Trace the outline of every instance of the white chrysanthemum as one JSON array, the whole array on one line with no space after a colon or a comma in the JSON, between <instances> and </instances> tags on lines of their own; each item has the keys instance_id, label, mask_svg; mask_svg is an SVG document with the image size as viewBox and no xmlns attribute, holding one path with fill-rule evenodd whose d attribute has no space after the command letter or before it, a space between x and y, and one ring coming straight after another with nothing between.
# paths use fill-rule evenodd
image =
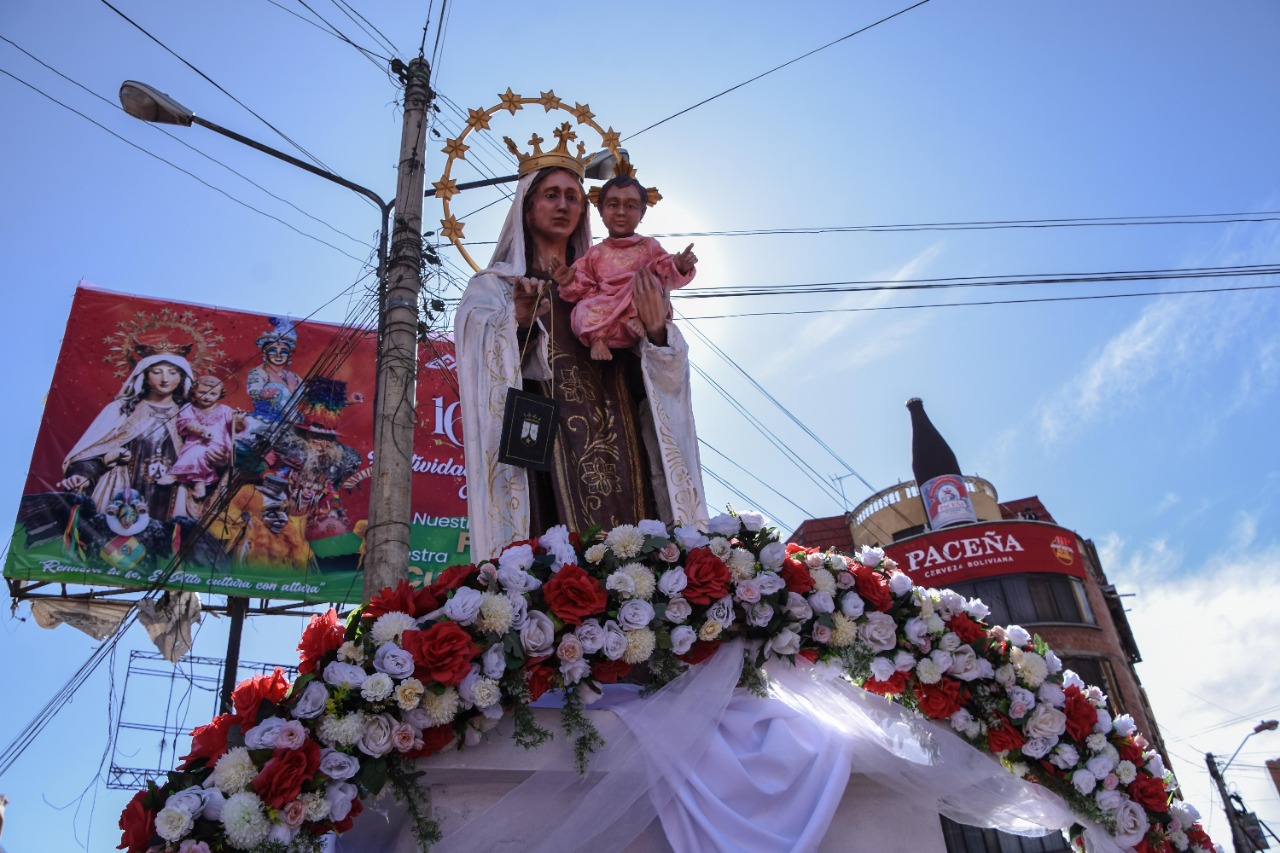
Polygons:
<instances>
[{"instance_id":1,"label":"white chrysanthemum","mask_svg":"<svg viewBox=\"0 0 1280 853\"><path fill-rule=\"evenodd\" d=\"M834 598L837 593L837 586L835 576L824 568L810 569L810 574L814 582L814 590L818 592L823 592Z\"/></svg>"},{"instance_id":2,"label":"white chrysanthemum","mask_svg":"<svg viewBox=\"0 0 1280 853\"><path fill-rule=\"evenodd\" d=\"M408 711L418 707L425 690L423 683L417 679L412 677L404 680L395 690L395 699L401 710Z\"/></svg>"},{"instance_id":3,"label":"white chrysanthemum","mask_svg":"<svg viewBox=\"0 0 1280 853\"><path fill-rule=\"evenodd\" d=\"M415 619L408 614L398 611L393 611L380 616L374 623L371 630L371 635L375 644L381 646L388 642L400 643L404 631L418 627Z\"/></svg>"},{"instance_id":4,"label":"white chrysanthemum","mask_svg":"<svg viewBox=\"0 0 1280 853\"><path fill-rule=\"evenodd\" d=\"M619 525L610 531L606 537L604 544L620 559L629 559L639 555L645 541L645 536L635 525Z\"/></svg>"},{"instance_id":5,"label":"white chrysanthemum","mask_svg":"<svg viewBox=\"0 0 1280 853\"><path fill-rule=\"evenodd\" d=\"M342 717L326 716L321 719L318 729L318 735L321 742L335 748L354 745L359 742L364 732L365 726L364 714L358 712L354 712Z\"/></svg>"},{"instance_id":6,"label":"white chrysanthemum","mask_svg":"<svg viewBox=\"0 0 1280 853\"><path fill-rule=\"evenodd\" d=\"M702 625L698 632L698 638L702 641L712 641L718 638L724 629L719 622L713 620L709 620Z\"/></svg>"},{"instance_id":7,"label":"white chrysanthemum","mask_svg":"<svg viewBox=\"0 0 1280 853\"><path fill-rule=\"evenodd\" d=\"M365 657L365 652L362 646L352 641L345 641L339 648L337 654L338 659L350 663L359 665L364 663Z\"/></svg>"},{"instance_id":8,"label":"white chrysanthemum","mask_svg":"<svg viewBox=\"0 0 1280 853\"><path fill-rule=\"evenodd\" d=\"M322 820L328 816L330 810L329 805L322 792L309 792L300 794L299 799L306 807L306 821L317 822Z\"/></svg>"},{"instance_id":9,"label":"white chrysanthemum","mask_svg":"<svg viewBox=\"0 0 1280 853\"><path fill-rule=\"evenodd\" d=\"M432 725L437 726L452 722L457 714L459 706L459 695L453 687L446 687L442 693L438 694L432 691L428 691L423 695L420 707L426 712Z\"/></svg>"},{"instance_id":10,"label":"white chrysanthemum","mask_svg":"<svg viewBox=\"0 0 1280 853\"><path fill-rule=\"evenodd\" d=\"M390 676L385 673L377 672L366 679L361 688L361 694L364 699L370 702L381 702L391 696L395 686Z\"/></svg>"},{"instance_id":11,"label":"white chrysanthemum","mask_svg":"<svg viewBox=\"0 0 1280 853\"><path fill-rule=\"evenodd\" d=\"M233 747L220 758L210 778L212 784L226 796L241 791L248 786L258 773L258 769L245 747Z\"/></svg>"},{"instance_id":12,"label":"white chrysanthemum","mask_svg":"<svg viewBox=\"0 0 1280 853\"><path fill-rule=\"evenodd\" d=\"M481 631L504 635L511 629L513 624L514 612L511 601L505 594L497 593L484 593L480 606L476 626Z\"/></svg>"},{"instance_id":13,"label":"white chrysanthemum","mask_svg":"<svg viewBox=\"0 0 1280 853\"><path fill-rule=\"evenodd\" d=\"M635 593L635 585L634 581L631 577L620 570L612 572L607 578L605 585L606 589L610 592L616 593L621 599L625 600L634 597Z\"/></svg>"},{"instance_id":14,"label":"white chrysanthemum","mask_svg":"<svg viewBox=\"0 0 1280 853\"><path fill-rule=\"evenodd\" d=\"M256 794L251 792L241 792L229 797L223 808L222 818L228 843L237 849L249 850L266 839L270 831L271 823L264 811L262 802Z\"/></svg>"},{"instance_id":15,"label":"white chrysanthemum","mask_svg":"<svg viewBox=\"0 0 1280 853\"><path fill-rule=\"evenodd\" d=\"M857 625L855 621L846 617L841 613L832 613L833 629L830 643L831 647L845 647L853 644L857 637Z\"/></svg>"},{"instance_id":16,"label":"white chrysanthemum","mask_svg":"<svg viewBox=\"0 0 1280 853\"><path fill-rule=\"evenodd\" d=\"M623 566L620 570L634 582L634 596L647 601L652 599L657 585L653 571L645 565L633 562Z\"/></svg>"},{"instance_id":17,"label":"white chrysanthemum","mask_svg":"<svg viewBox=\"0 0 1280 853\"><path fill-rule=\"evenodd\" d=\"M627 643L623 658L625 662L635 664L645 662L651 657L656 645L656 636L652 630L646 628L626 632L625 633Z\"/></svg>"},{"instance_id":18,"label":"white chrysanthemum","mask_svg":"<svg viewBox=\"0 0 1280 853\"><path fill-rule=\"evenodd\" d=\"M604 557L608 550L606 545L602 543L597 543L587 548L584 554L585 561L592 563L599 563Z\"/></svg>"},{"instance_id":19,"label":"white chrysanthemum","mask_svg":"<svg viewBox=\"0 0 1280 853\"><path fill-rule=\"evenodd\" d=\"M1044 681L1048 674L1047 665L1043 657L1033 652L1027 652L1022 655L1022 660L1016 665L1022 680L1028 687L1035 689Z\"/></svg>"},{"instance_id":20,"label":"white chrysanthemum","mask_svg":"<svg viewBox=\"0 0 1280 853\"><path fill-rule=\"evenodd\" d=\"M756 563L755 555L745 548L733 547L730 553L727 563L735 580L743 580L754 575Z\"/></svg>"},{"instance_id":21,"label":"white chrysanthemum","mask_svg":"<svg viewBox=\"0 0 1280 853\"><path fill-rule=\"evenodd\" d=\"M482 709L495 705L501 698L501 689L496 681L486 678L478 678L472 688L473 700L475 707Z\"/></svg>"},{"instance_id":22,"label":"white chrysanthemum","mask_svg":"<svg viewBox=\"0 0 1280 853\"><path fill-rule=\"evenodd\" d=\"M181 809L167 806L156 815L155 822L155 831L167 841L179 841L190 832L194 825L194 820L191 814Z\"/></svg>"},{"instance_id":23,"label":"white chrysanthemum","mask_svg":"<svg viewBox=\"0 0 1280 853\"><path fill-rule=\"evenodd\" d=\"M1137 775L1136 766L1131 762L1127 760L1122 760L1117 765L1115 769L1116 775L1123 784L1127 785L1133 782Z\"/></svg>"},{"instance_id":24,"label":"white chrysanthemum","mask_svg":"<svg viewBox=\"0 0 1280 853\"><path fill-rule=\"evenodd\" d=\"M925 684L933 684L939 682L942 676L942 670L936 662L929 658L922 658L916 665L916 674L920 681Z\"/></svg>"},{"instance_id":25,"label":"white chrysanthemum","mask_svg":"<svg viewBox=\"0 0 1280 853\"><path fill-rule=\"evenodd\" d=\"M730 543L727 539L716 537L711 540L707 547L715 556L722 560L724 560L730 556L732 548Z\"/></svg>"}]
</instances>

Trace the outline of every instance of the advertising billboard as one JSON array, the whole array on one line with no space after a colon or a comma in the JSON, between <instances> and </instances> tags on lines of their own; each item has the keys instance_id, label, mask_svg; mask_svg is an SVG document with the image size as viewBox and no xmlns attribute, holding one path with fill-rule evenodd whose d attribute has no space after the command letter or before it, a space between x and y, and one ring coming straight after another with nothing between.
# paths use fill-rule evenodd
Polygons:
<instances>
[{"instance_id":1,"label":"advertising billboard","mask_svg":"<svg viewBox=\"0 0 1280 853\"><path fill-rule=\"evenodd\" d=\"M123 295L81 285L75 295L35 447L4 574L24 581L149 587L182 555L166 587L250 597L325 602L359 602L362 597L362 565L371 480L376 359L376 330ZM448 565L469 561L465 481L452 342L430 339L419 346L418 402L414 444L410 578L420 584Z\"/></svg>"},{"instance_id":2,"label":"advertising billboard","mask_svg":"<svg viewBox=\"0 0 1280 853\"><path fill-rule=\"evenodd\" d=\"M911 537L884 547L886 554L919 585L929 587L944 587L950 584L1006 574L1029 573L1055 573L1085 578L1085 569L1075 533L1052 524L1021 521L999 521L965 525Z\"/></svg>"}]
</instances>

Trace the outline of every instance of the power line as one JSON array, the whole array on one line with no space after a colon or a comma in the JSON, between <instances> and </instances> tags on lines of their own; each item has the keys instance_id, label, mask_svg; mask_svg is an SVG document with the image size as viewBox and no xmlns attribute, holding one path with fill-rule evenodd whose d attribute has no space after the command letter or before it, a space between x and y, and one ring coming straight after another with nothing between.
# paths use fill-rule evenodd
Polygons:
<instances>
[{"instance_id":1,"label":"power line","mask_svg":"<svg viewBox=\"0 0 1280 853\"><path fill-rule=\"evenodd\" d=\"M123 142L181 172L232 201L256 213L279 223L300 235L329 247L353 260L364 262L362 258L353 255L325 240L305 232L295 226L240 199L228 192L208 182L186 169L134 142L124 137L78 110L66 104L32 84L1 67L0 72L34 91L56 104L86 120Z\"/></svg>"},{"instance_id":2,"label":"power line","mask_svg":"<svg viewBox=\"0 0 1280 853\"><path fill-rule=\"evenodd\" d=\"M723 96L808 57L869 30L925 4L930 0L921 0L914 4L853 32L852 32L779 65L694 104L678 112L625 137L624 141L630 139Z\"/></svg>"},{"instance_id":3,"label":"power line","mask_svg":"<svg viewBox=\"0 0 1280 853\"><path fill-rule=\"evenodd\" d=\"M396 56L400 54L398 47L367 18L356 9L344 0L332 0L333 3L367 35L375 41L381 40L381 45L386 47L392 56Z\"/></svg>"},{"instance_id":4,"label":"power line","mask_svg":"<svg viewBox=\"0 0 1280 853\"><path fill-rule=\"evenodd\" d=\"M313 162L327 171L332 171L330 168L282 131L258 113L246 105L206 74L183 57L174 51L152 34L113 5L107 0L99 0L106 6L145 35L150 39L248 112Z\"/></svg>"},{"instance_id":5,"label":"power line","mask_svg":"<svg viewBox=\"0 0 1280 853\"><path fill-rule=\"evenodd\" d=\"M1054 297L1044 297L1019 299L881 306L853 307L842 307L823 309L741 313L684 317L685 321L690 321L771 316L793 316L815 314L848 313L933 308L979 307L986 306L1083 301L1128 298L1270 290L1280 288L1280 285L1256 285L1234 287L1163 291L1157 291Z\"/></svg>"}]
</instances>

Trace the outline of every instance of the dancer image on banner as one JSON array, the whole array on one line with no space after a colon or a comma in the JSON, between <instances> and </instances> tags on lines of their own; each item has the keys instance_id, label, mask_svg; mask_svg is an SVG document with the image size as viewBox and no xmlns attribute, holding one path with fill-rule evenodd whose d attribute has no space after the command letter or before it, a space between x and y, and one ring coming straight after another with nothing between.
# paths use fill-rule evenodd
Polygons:
<instances>
[{"instance_id":1,"label":"dancer image on banner","mask_svg":"<svg viewBox=\"0 0 1280 853\"><path fill-rule=\"evenodd\" d=\"M666 292L687 285L694 276L697 259L690 245L678 255L667 254L657 240L635 233L648 205L649 191L630 174L620 174L605 183L599 192L597 207L610 236L591 248L571 266L560 263L551 271L559 287L559 294L565 301L576 303L571 314L572 329L582 344L589 347L592 360L612 360L612 350L634 347L646 332L637 315L632 295L632 282L637 269L649 269Z\"/></svg>"},{"instance_id":2,"label":"dancer image on banner","mask_svg":"<svg viewBox=\"0 0 1280 853\"><path fill-rule=\"evenodd\" d=\"M166 485L176 482L188 485L195 500L203 500L209 487L220 479L222 473L209 462L210 457L223 458L233 452L234 434L244 427L244 413L219 402L227 394L223 382L215 376L205 375L196 379L190 401L179 410L177 417L177 430L185 443L175 462L157 482Z\"/></svg>"},{"instance_id":3,"label":"dancer image on banner","mask_svg":"<svg viewBox=\"0 0 1280 853\"><path fill-rule=\"evenodd\" d=\"M263 363L249 370L246 379L246 390L253 402L253 411L250 421L250 432L270 425L282 419L292 419L292 410L302 382L301 377L290 369L293 355L299 341L295 324L289 319L272 317L270 321L272 328L258 338L256 344L263 354Z\"/></svg>"},{"instance_id":4,"label":"dancer image on banner","mask_svg":"<svg viewBox=\"0 0 1280 853\"><path fill-rule=\"evenodd\" d=\"M520 182L489 266L471 278L458 308L455 331L467 474L472 554L479 559L492 556L508 544L559 523L580 531L597 524L606 529L652 517L687 525L707 520L689 388L688 347L670 316L669 296L652 272L643 266L633 274L631 300L645 333L631 350L618 351L610 361L596 360L572 332L569 303L563 299L550 273L584 255L591 244L581 166L542 168L547 157L522 159ZM511 386L552 397L560 407L549 472L529 471L500 461L503 413ZM556 164L574 163L566 148L570 132L562 126Z\"/></svg>"}]
</instances>

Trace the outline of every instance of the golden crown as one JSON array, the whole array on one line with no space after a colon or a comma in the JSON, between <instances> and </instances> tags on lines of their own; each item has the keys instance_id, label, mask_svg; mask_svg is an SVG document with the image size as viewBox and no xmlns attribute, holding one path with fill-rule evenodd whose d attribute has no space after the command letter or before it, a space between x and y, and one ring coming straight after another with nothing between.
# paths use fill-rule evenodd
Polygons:
<instances>
[{"instance_id":1,"label":"golden crown","mask_svg":"<svg viewBox=\"0 0 1280 853\"><path fill-rule=\"evenodd\" d=\"M521 152L515 142L508 136L503 137L509 150L516 156L519 162L518 173L521 177L544 168L565 168L581 178L584 174L586 166L591 157L586 154L585 145L580 139L577 144L577 155L571 153L568 146L570 142L577 139L577 134L573 131L569 122L564 122L552 132L558 141L554 149L546 152L542 152L541 145L545 140L535 132L531 137L529 143L533 150L528 154Z\"/></svg>"},{"instance_id":2,"label":"golden crown","mask_svg":"<svg viewBox=\"0 0 1280 853\"><path fill-rule=\"evenodd\" d=\"M636 170L627 157L623 156L618 159L615 168L615 176L620 177L624 176L636 179ZM656 205L663 197L657 187L645 187L645 201L648 208ZM593 206L598 206L601 187L592 187L588 193L588 202Z\"/></svg>"}]
</instances>

